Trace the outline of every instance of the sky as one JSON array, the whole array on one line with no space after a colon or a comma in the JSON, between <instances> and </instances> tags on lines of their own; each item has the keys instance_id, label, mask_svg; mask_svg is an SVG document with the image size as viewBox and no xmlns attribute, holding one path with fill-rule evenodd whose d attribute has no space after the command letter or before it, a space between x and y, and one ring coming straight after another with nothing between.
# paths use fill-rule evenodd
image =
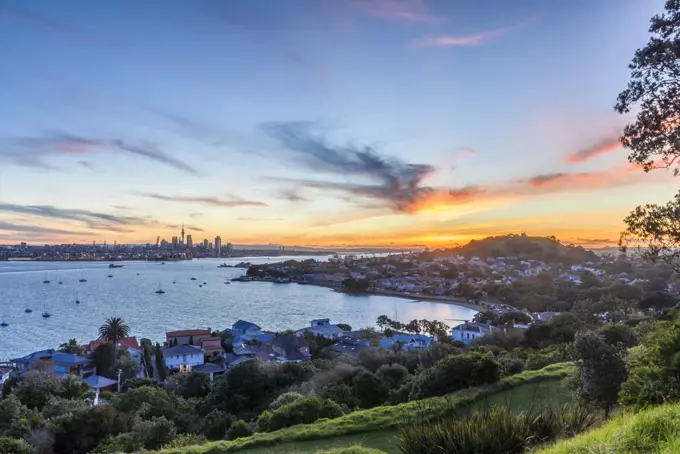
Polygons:
<instances>
[{"instance_id":1,"label":"sky","mask_svg":"<svg viewBox=\"0 0 680 454\"><path fill-rule=\"evenodd\" d=\"M195 242L220 235L224 243L320 246L451 246L486 236L525 232L530 235L555 235L563 242L591 247L615 244L627 213L639 204L666 202L677 192L677 180L664 170L647 174L629 164L617 138L630 118L613 112L617 94L625 88L634 51L648 41L649 18L663 10L663 0L209 0L118 1L62 0L0 0L0 243L145 243L179 234L182 223Z\"/></svg>"}]
</instances>

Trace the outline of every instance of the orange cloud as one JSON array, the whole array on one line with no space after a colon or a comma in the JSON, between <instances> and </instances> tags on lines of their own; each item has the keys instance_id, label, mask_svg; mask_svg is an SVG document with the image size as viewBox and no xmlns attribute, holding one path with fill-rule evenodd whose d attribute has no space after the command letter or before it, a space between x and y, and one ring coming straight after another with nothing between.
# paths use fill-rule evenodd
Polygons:
<instances>
[{"instance_id":1,"label":"orange cloud","mask_svg":"<svg viewBox=\"0 0 680 454\"><path fill-rule=\"evenodd\" d=\"M614 137L611 135L602 139L590 146L576 151L570 154L566 158L566 162L573 164L587 161L601 155L606 154L619 149L622 147L618 135Z\"/></svg>"},{"instance_id":2,"label":"orange cloud","mask_svg":"<svg viewBox=\"0 0 680 454\"><path fill-rule=\"evenodd\" d=\"M544 191L568 191L591 188L602 188L615 187L635 184L641 181L645 177L638 167L631 166L626 166L606 171L594 172L568 173L555 173L538 175L525 180L532 188Z\"/></svg>"},{"instance_id":3,"label":"orange cloud","mask_svg":"<svg viewBox=\"0 0 680 454\"><path fill-rule=\"evenodd\" d=\"M415 22L434 23L441 22L443 19L433 16L427 12L424 4L424 0L355 0L354 4L356 8L366 14L387 19Z\"/></svg>"},{"instance_id":4,"label":"orange cloud","mask_svg":"<svg viewBox=\"0 0 680 454\"><path fill-rule=\"evenodd\" d=\"M515 31L528 25L535 20L530 19L513 26L484 31L476 34L465 36L448 35L434 36L426 36L416 40L412 43L413 47L419 48L426 47L466 46L477 46L483 44L491 39L499 37Z\"/></svg>"}]
</instances>

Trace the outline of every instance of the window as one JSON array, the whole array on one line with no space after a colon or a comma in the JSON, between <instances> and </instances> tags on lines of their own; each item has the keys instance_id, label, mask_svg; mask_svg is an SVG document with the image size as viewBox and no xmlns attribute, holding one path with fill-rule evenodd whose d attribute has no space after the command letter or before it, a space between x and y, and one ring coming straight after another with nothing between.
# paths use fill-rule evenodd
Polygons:
<instances>
[{"instance_id":1,"label":"window","mask_svg":"<svg viewBox=\"0 0 680 454\"><path fill-rule=\"evenodd\" d=\"M185 364L187 360L187 356L185 353L183 356L183 361Z\"/></svg>"}]
</instances>

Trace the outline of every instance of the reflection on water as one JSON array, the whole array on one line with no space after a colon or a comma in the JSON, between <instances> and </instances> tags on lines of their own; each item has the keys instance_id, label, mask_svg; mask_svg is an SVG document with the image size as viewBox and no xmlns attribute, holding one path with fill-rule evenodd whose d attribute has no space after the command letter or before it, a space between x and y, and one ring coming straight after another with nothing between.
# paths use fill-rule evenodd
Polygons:
<instances>
[{"instance_id":1,"label":"reflection on water","mask_svg":"<svg viewBox=\"0 0 680 454\"><path fill-rule=\"evenodd\" d=\"M234 259L205 259L181 262L169 262L165 265L151 262L124 262L125 267L110 270L107 263L85 262L0 262L0 321L5 320L10 326L0 328L0 359L20 356L38 349L55 347L72 337L84 343L96 338L98 329L106 317L121 316L131 327L133 335L162 342L166 331L189 328L210 328L220 330L230 326L239 319L251 321L268 330L298 329L308 325L310 319L330 318L333 323L346 323L355 328L373 326L377 317L382 314L406 322L412 319L471 319L475 310L449 304L420 301L415 304L405 299L383 296L351 296L320 287L306 285L257 282L234 282L224 286L224 280L242 275L246 270L231 268L216 268L222 262L233 264L243 261L263 263L288 259L238 258ZM52 312L52 318L41 318L43 309ZM167 293L155 294L159 286ZM51 284L43 284L45 273ZM25 308L33 309L33 313L24 313ZM292 257L302 260L310 257ZM87 282L78 282L83 277Z\"/></svg>"}]
</instances>

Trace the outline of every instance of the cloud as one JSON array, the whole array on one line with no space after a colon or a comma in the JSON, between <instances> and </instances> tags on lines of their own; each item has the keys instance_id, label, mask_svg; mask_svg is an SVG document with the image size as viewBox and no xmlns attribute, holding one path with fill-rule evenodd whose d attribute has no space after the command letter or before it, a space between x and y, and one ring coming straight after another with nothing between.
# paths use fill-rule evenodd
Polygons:
<instances>
[{"instance_id":1,"label":"cloud","mask_svg":"<svg viewBox=\"0 0 680 454\"><path fill-rule=\"evenodd\" d=\"M536 19L530 19L513 26L503 28L499 28L485 31L471 35L449 35L427 36L417 39L412 42L412 47L418 48L429 47L467 46L477 46L485 43L492 39L503 36L518 30L532 23Z\"/></svg>"},{"instance_id":2,"label":"cloud","mask_svg":"<svg viewBox=\"0 0 680 454\"><path fill-rule=\"evenodd\" d=\"M4 231L26 233L36 234L55 235L90 235L92 234L87 232L52 228L48 228L32 225L26 225L16 224L0 221L0 231Z\"/></svg>"},{"instance_id":3,"label":"cloud","mask_svg":"<svg viewBox=\"0 0 680 454\"><path fill-rule=\"evenodd\" d=\"M86 155L107 150L114 150L145 157L160 163L191 174L197 174L196 170L184 162L169 155L151 144L133 143L126 142L120 139L112 139L108 140L94 139L57 132L47 134L41 137L10 138L0 139L0 145L4 148L0 153L0 158L4 157L20 165L48 169L54 168L42 160L46 157L64 155Z\"/></svg>"},{"instance_id":4,"label":"cloud","mask_svg":"<svg viewBox=\"0 0 680 454\"><path fill-rule=\"evenodd\" d=\"M197 226L185 225L184 228L186 230L200 232L205 232L205 230ZM166 225L166 227L171 229L178 230L182 229L182 225Z\"/></svg>"},{"instance_id":5,"label":"cloud","mask_svg":"<svg viewBox=\"0 0 680 454\"><path fill-rule=\"evenodd\" d=\"M302 202L309 201L309 198L300 195L298 191L294 189L288 189L280 191L278 198L290 201L291 202Z\"/></svg>"},{"instance_id":6,"label":"cloud","mask_svg":"<svg viewBox=\"0 0 680 454\"><path fill-rule=\"evenodd\" d=\"M608 135L610 136L605 137L588 147L576 151L566 156L566 162L571 164L584 162L601 155L606 154L619 149L622 147L618 136Z\"/></svg>"},{"instance_id":7,"label":"cloud","mask_svg":"<svg viewBox=\"0 0 680 454\"><path fill-rule=\"evenodd\" d=\"M113 208L120 210L131 210L132 208L126 206L118 205L112 205L112 209Z\"/></svg>"},{"instance_id":8,"label":"cloud","mask_svg":"<svg viewBox=\"0 0 680 454\"><path fill-rule=\"evenodd\" d=\"M77 162L84 167L91 170L93 167L93 163L88 161L81 160Z\"/></svg>"},{"instance_id":9,"label":"cloud","mask_svg":"<svg viewBox=\"0 0 680 454\"><path fill-rule=\"evenodd\" d=\"M365 14L386 19L393 20L411 22L434 23L442 22L443 19L429 14L426 9L424 0L353 0L354 7Z\"/></svg>"},{"instance_id":10,"label":"cloud","mask_svg":"<svg viewBox=\"0 0 680 454\"><path fill-rule=\"evenodd\" d=\"M281 221L285 219L283 218L265 218L245 217L239 217L238 220L245 221Z\"/></svg>"},{"instance_id":11,"label":"cloud","mask_svg":"<svg viewBox=\"0 0 680 454\"><path fill-rule=\"evenodd\" d=\"M118 216L110 214L79 209L63 209L48 205L20 205L4 203L0 203L0 212L19 214L33 216L41 218L54 219L81 222L88 226L89 229L128 233L132 231L129 227L149 224L149 219L132 216Z\"/></svg>"},{"instance_id":12,"label":"cloud","mask_svg":"<svg viewBox=\"0 0 680 454\"><path fill-rule=\"evenodd\" d=\"M246 200L231 196L229 199L221 199L217 197L208 196L204 197L182 196L171 196L154 193L138 193L139 196L165 201L183 203L193 203L211 206L224 207L255 206L267 206L266 202Z\"/></svg>"},{"instance_id":13,"label":"cloud","mask_svg":"<svg viewBox=\"0 0 680 454\"><path fill-rule=\"evenodd\" d=\"M203 213L195 212L191 212L193 213L189 213L189 217L194 218L202 217L203 215Z\"/></svg>"},{"instance_id":14,"label":"cloud","mask_svg":"<svg viewBox=\"0 0 680 454\"><path fill-rule=\"evenodd\" d=\"M590 188L616 187L635 184L644 180L644 174L636 170L627 167L594 172L568 173L561 173L540 174L522 181L527 183L534 189L538 189L542 191L562 191L566 192Z\"/></svg>"},{"instance_id":15,"label":"cloud","mask_svg":"<svg viewBox=\"0 0 680 454\"><path fill-rule=\"evenodd\" d=\"M286 59L300 68L312 77L319 90L328 95L334 95L335 93L334 85L332 81L330 73L327 67L313 62L297 53L292 51L285 54Z\"/></svg>"}]
</instances>

